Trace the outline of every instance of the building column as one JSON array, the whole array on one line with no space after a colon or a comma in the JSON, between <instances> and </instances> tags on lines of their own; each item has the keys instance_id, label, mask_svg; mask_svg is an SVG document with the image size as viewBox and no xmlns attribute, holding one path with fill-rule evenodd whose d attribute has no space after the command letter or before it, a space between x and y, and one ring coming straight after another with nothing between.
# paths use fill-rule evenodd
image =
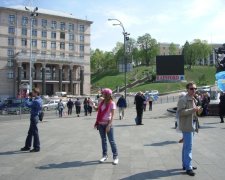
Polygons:
<instances>
[{"instance_id":1,"label":"building column","mask_svg":"<svg viewBox=\"0 0 225 180\"><path fill-rule=\"evenodd\" d=\"M84 90L83 92L84 88L83 85L84 87L84 67L80 67L80 95L83 95L84 94Z\"/></svg>"},{"instance_id":2,"label":"building column","mask_svg":"<svg viewBox=\"0 0 225 180\"><path fill-rule=\"evenodd\" d=\"M45 76L46 68L46 64L42 64L42 95L46 95L46 80Z\"/></svg>"},{"instance_id":3,"label":"building column","mask_svg":"<svg viewBox=\"0 0 225 180\"><path fill-rule=\"evenodd\" d=\"M70 91L72 95L74 94L73 83L73 66L70 66L69 78L70 82Z\"/></svg>"},{"instance_id":4,"label":"building column","mask_svg":"<svg viewBox=\"0 0 225 180\"><path fill-rule=\"evenodd\" d=\"M22 64L23 63L19 63L18 66L18 74L17 78L18 76L17 83L17 94L18 94L20 90L21 80Z\"/></svg>"},{"instance_id":5,"label":"building column","mask_svg":"<svg viewBox=\"0 0 225 180\"><path fill-rule=\"evenodd\" d=\"M61 93L62 89L62 65L59 65L59 90Z\"/></svg>"}]
</instances>

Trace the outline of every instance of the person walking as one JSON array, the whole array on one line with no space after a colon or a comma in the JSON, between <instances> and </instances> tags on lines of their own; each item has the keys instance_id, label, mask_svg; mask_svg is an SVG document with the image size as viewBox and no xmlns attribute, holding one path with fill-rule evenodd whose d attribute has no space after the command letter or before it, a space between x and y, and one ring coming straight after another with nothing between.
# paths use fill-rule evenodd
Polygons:
<instances>
[{"instance_id":1,"label":"person walking","mask_svg":"<svg viewBox=\"0 0 225 180\"><path fill-rule=\"evenodd\" d=\"M72 115L72 109L74 104L73 103L71 99L69 99L68 103L67 101L68 114L68 115Z\"/></svg>"},{"instance_id":2,"label":"person walking","mask_svg":"<svg viewBox=\"0 0 225 180\"><path fill-rule=\"evenodd\" d=\"M107 140L106 135L107 135L111 148L113 155L113 165L117 165L119 163L117 147L114 139L113 124L112 126L114 116L115 108L116 110L116 105L112 98L112 90L108 88L106 88L102 90L103 98L104 98L100 103L98 106L98 107L94 105L93 106L97 111L97 117L94 127L98 129L101 138L102 146L102 158L98 161L101 163L105 162L108 158L107 147Z\"/></svg>"},{"instance_id":3,"label":"person walking","mask_svg":"<svg viewBox=\"0 0 225 180\"><path fill-rule=\"evenodd\" d=\"M139 91L135 97L135 102L134 102L136 106L137 117L135 118L136 124L137 125L145 125L142 123L142 119L144 107L144 102L146 101L145 97L141 91L140 92Z\"/></svg>"},{"instance_id":4,"label":"person walking","mask_svg":"<svg viewBox=\"0 0 225 180\"><path fill-rule=\"evenodd\" d=\"M196 91L196 84L193 82L191 82L186 85L187 93L186 95L179 99L177 107L177 110L179 122L179 127L182 132L183 136L182 160L183 171L184 170L186 170L186 173L191 176L195 176L195 172L193 170L197 169L197 167L193 167L192 164L192 151L193 137L195 129L194 125L194 121L197 117L196 112L200 111L201 107L197 106L195 101L194 95Z\"/></svg>"},{"instance_id":5,"label":"person walking","mask_svg":"<svg viewBox=\"0 0 225 180\"><path fill-rule=\"evenodd\" d=\"M42 100L39 95L40 95L40 92L38 88L34 88L28 99L25 101L25 105L31 109L30 114L30 126L29 128L27 137L25 143L25 145L22 149L21 147L21 151L28 151L30 150L30 152L39 152L40 150L40 143L38 129L39 113L41 112L42 108ZM33 148L31 151L30 149L32 144L32 137L33 139Z\"/></svg>"},{"instance_id":6,"label":"person walking","mask_svg":"<svg viewBox=\"0 0 225 180\"><path fill-rule=\"evenodd\" d=\"M126 107L127 109L127 103L125 97L124 99L124 95L120 95L122 96L118 99L117 104L118 109L119 107L119 118L120 120L124 118L124 111Z\"/></svg>"},{"instance_id":7,"label":"person walking","mask_svg":"<svg viewBox=\"0 0 225 180\"><path fill-rule=\"evenodd\" d=\"M93 103L90 97L89 96L87 102L88 100L88 113L91 117L92 111L92 105Z\"/></svg>"},{"instance_id":8,"label":"person walking","mask_svg":"<svg viewBox=\"0 0 225 180\"><path fill-rule=\"evenodd\" d=\"M59 117L62 117L63 112L64 108L64 106L62 102L62 100L61 98L58 104Z\"/></svg>"},{"instance_id":9,"label":"person walking","mask_svg":"<svg viewBox=\"0 0 225 180\"><path fill-rule=\"evenodd\" d=\"M85 112L85 116L87 116L88 112L88 99L86 97L83 102L84 112Z\"/></svg>"},{"instance_id":10,"label":"person walking","mask_svg":"<svg viewBox=\"0 0 225 180\"><path fill-rule=\"evenodd\" d=\"M224 119L223 118L225 114L225 93L221 92L220 95L219 110L219 115L221 120L220 123L224 123Z\"/></svg>"},{"instance_id":11,"label":"person walking","mask_svg":"<svg viewBox=\"0 0 225 180\"><path fill-rule=\"evenodd\" d=\"M77 117L81 116L80 115L81 107L81 103L78 97L76 101L75 100L75 105Z\"/></svg>"}]
</instances>

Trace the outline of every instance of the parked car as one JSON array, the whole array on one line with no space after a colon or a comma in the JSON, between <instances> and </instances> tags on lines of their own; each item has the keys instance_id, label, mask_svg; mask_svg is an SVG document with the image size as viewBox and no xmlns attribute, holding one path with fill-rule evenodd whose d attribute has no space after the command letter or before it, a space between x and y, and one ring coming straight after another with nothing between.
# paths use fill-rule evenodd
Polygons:
<instances>
[{"instance_id":1,"label":"parked car","mask_svg":"<svg viewBox=\"0 0 225 180\"><path fill-rule=\"evenodd\" d=\"M153 98L155 102L156 100L157 102L159 94L158 90L149 90L151 91L146 91L144 94L146 97L149 96Z\"/></svg>"},{"instance_id":2,"label":"parked car","mask_svg":"<svg viewBox=\"0 0 225 180\"><path fill-rule=\"evenodd\" d=\"M55 99L47 101L47 103L43 104L42 109L43 107L43 111L51 110L55 110L58 106L58 104L60 100L61 99ZM64 107L66 107L66 102L63 101Z\"/></svg>"}]
</instances>

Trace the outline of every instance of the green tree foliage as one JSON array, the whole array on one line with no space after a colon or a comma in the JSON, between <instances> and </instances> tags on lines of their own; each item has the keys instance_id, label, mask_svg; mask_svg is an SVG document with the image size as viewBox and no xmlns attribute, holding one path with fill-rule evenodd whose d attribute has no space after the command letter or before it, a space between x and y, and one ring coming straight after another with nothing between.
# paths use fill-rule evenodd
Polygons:
<instances>
[{"instance_id":1,"label":"green tree foliage","mask_svg":"<svg viewBox=\"0 0 225 180\"><path fill-rule=\"evenodd\" d=\"M191 68L191 66L198 64L205 64L205 60L208 58L211 53L212 50L210 45L208 45L207 41L202 41L199 39L195 39L190 45L187 41L183 47L183 49L182 54L184 55L185 63L185 64L189 65L189 68Z\"/></svg>"},{"instance_id":2,"label":"green tree foliage","mask_svg":"<svg viewBox=\"0 0 225 180\"><path fill-rule=\"evenodd\" d=\"M178 48L177 47L174 43L171 43L169 47L169 55L177 55Z\"/></svg>"},{"instance_id":3,"label":"green tree foliage","mask_svg":"<svg viewBox=\"0 0 225 180\"><path fill-rule=\"evenodd\" d=\"M138 37L137 42L140 48L141 54L140 54L144 61L147 67L148 66L150 65L150 60L154 60L153 59L157 54L157 53L159 50L158 45L156 40L152 38L150 34L146 33L145 35L141 36Z\"/></svg>"}]
</instances>

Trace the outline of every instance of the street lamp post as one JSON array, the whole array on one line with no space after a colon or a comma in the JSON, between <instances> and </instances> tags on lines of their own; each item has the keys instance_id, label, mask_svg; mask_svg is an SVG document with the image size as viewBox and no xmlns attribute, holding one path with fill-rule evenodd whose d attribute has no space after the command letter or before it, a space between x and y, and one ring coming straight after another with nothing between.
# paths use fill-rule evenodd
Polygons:
<instances>
[{"instance_id":1,"label":"street lamp post","mask_svg":"<svg viewBox=\"0 0 225 180\"><path fill-rule=\"evenodd\" d=\"M130 34L126 32L122 22L120 20L116 19L108 19L108 21L115 21L119 22L117 24L113 24L114 26L118 25L122 27L123 31L124 41L124 73L125 71L124 78L125 89L124 91L125 93L124 96L126 100L127 88L127 80L126 76L127 70L127 64L126 49L126 41L129 40L129 37L128 37Z\"/></svg>"},{"instance_id":2,"label":"street lamp post","mask_svg":"<svg viewBox=\"0 0 225 180\"><path fill-rule=\"evenodd\" d=\"M29 64L30 62L29 74L30 72L29 79L29 85L30 89L29 87L30 92L32 92L32 69L33 65L32 54L32 31L33 21L33 17L39 16L38 15L37 10L38 12L38 7L37 7L32 10L26 7L25 6L25 10L29 12L30 16L30 57Z\"/></svg>"}]
</instances>

